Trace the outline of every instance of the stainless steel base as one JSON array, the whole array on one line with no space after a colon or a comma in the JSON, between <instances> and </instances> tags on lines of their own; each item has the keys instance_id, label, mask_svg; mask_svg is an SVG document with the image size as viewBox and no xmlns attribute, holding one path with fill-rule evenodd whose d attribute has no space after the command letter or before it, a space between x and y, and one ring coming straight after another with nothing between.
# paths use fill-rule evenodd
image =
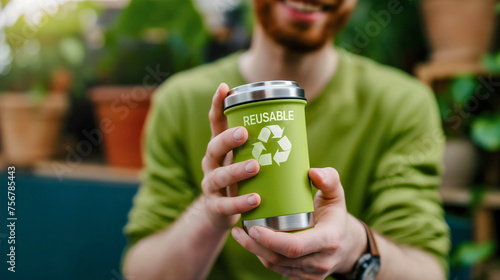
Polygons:
<instances>
[{"instance_id":1,"label":"stainless steel base","mask_svg":"<svg viewBox=\"0 0 500 280\"><path fill-rule=\"evenodd\" d=\"M252 226L260 226L269 228L278 231L294 231L301 230L313 227L313 215L312 211L307 213L303 213L280 216L265 218L249 220L243 220L243 228L247 233Z\"/></svg>"}]
</instances>

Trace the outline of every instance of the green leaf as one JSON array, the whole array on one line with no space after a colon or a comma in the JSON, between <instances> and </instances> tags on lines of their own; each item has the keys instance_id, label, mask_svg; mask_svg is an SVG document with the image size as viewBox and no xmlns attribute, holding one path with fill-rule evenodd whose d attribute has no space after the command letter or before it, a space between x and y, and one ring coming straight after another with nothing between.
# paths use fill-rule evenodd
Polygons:
<instances>
[{"instance_id":1,"label":"green leaf","mask_svg":"<svg viewBox=\"0 0 500 280\"><path fill-rule=\"evenodd\" d=\"M471 135L473 140L481 147L489 151L495 151L500 149L500 114L495 115L484 115L476 117L472 122L471 127Z\"/></svg>"},{"instance_id":2,"label":"green leaf","mask_svg":"<svg viewBox=\"0 0 500 280\"><path fill-rule=\"evenodd\" d=\"M451 265L456 267L457 266L471 266L479 263L486 260L494 254L496 247L496 243L492 241L481 243L467 242L460 245L455 252L451 255Z\"/></svg>"},{"instance_id":3,"label":"green leaf","mask_svg":"<svg viewBox=\"0 0 500 280\"><path fill-rule=\"evenodd\" d=\"M482 185L478 185L480 186L475 186L470 189L471 199L469 205L469 210L471 215L477 210L481 207L482 203L483 203L486 192L486 186Z\"/></svg>"},{"instance_id":4,"label":"green leaf","mask_svg":"<svg viewBox=\"0 0 500 280\"><path fill-rule=\"evenodd\" d=\"M451 110L451 109L446 99L446 98L441 95L437 95L436 98L436 99L441 117L443 120L447 117Z\"/></svg>"},{"instance_id":5,"label":"green leaf","mask_svg":"<svg viewBox=\"0 0 500 280\"><path fill-rule=\"evenodd\" d=\"M485 54L482 58L482 64L489 72L496 73L500 73L500 52L495 55L491 54Z\"/></svg>"},{"instance_id":6,"label":"green leaf","mask_svg":"<svg viewBox=\"0 0 500 280\"><path fill-rule=\"evenodd\" d=\"M144 0L132 0L127 8L123 10L120 16L116 31L125 34L136 37L142 36L146 30L153 28L159 28L167 30L167 32L177 32L190 47L203 47L208 39L209 35L203 24L201 16L194 7L192 1L175 1L175 5L172 1Z\"/></svg>"},{"instance_id":7,"label":"green leaf","mask_svg":"<svg viewBox=\"0 0 500 280\"><path fill-rule=\"evenodd\" d=\"M66 61L73 65L77 66L84 62L85 54L85 47L83 44L83 42L73 37L68 37L61 40L59 44L59 49L62 55Z\"/></svg>"},{"instance_id":8,"label":"green leaf","mask_svg":"<svg viewBox=\"0 0 500 280\"><path fill-rule=\"evenodd\" d=\"M497 3L496 8L497 13L500 13L500 3Z\"/></svg>"},{"instance_id":9,"label":"green leaf","mask_svg":"<svg viewBox=\"0 0 500 280\"><path fill-rule=\"evenodd\" d=\"M456 78L452 81L451 88L451 94L453 101L461 105L465 104L468 100L474 93L476 88L476 82L474 77L470 75L465 75Z\"/></svg>"},{"instance_id":10,"label":"green leaf","mask_svg":"<svg viewBox=\"0 0 500 280\"><path fill-rule=\"evenodd\" d=\"M47 88L41 83L37 83L29 90L29 94L31 102L35 104L39 104L43 101L45 96L46 96L47 90Z\"/></svg>"}]
</instances>

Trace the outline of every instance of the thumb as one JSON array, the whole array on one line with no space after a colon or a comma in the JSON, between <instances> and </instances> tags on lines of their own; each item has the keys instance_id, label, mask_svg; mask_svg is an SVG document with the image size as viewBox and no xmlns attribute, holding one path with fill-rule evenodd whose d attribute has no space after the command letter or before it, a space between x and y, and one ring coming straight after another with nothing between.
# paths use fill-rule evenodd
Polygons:
<instances>
[{"instance_id":1,"label":"thumb","mask_svg":"<svg viewBox=\"0 0 500 280\"><path fill-rule=\"evenodd\" d=\"M227 84L221 83L217 89L214 95L212 101L212 105L209 114L210 125L211 125L212 138L216 136L222 132L227 129L227 120L223 112L223 104L224 100L228 94L229 88Z\"/></svg>"},{"instance_id":2,"label":"thumb","mask_svg":"<svg viewBox=\"0 0 500 280\"><path fill-rule=\"evenodd\" d=\"M309 171L309 176L313 184L319 191L316 195L323 199L328 200L335 200L339 199L344 200L344 193L343 188L341 184L339 174L334 168L329 167L327 168L311 168Z\"/></svg>"}]
</instances>

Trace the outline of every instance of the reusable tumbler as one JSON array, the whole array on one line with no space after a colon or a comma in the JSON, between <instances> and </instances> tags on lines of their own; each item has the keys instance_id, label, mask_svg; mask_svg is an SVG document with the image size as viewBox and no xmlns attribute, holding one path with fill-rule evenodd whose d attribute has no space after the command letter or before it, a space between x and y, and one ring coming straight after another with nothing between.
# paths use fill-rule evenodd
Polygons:
<instances>
[{"instance_id":1,"label":"reusable tumbler","mask_svg":"<svg viewBox=\"0 0 500 280\"><path fill-rule=\"evenodd\" d=\"M227 117L229 127L244 126L248 131L249 138L245 144L233 150L234 163L252 159L258 160L260 167L260 172L255 176L238 183L239 194L258 193L261 197L261 203L257 208L242 214L243 227L247 232L252 226L257 225L270 228L277 231L296 231L313 227L313 195L308 175L309 163L305 116L305 106L307 102L305 97L304 90L294 81L263 81L239 86L231 89L224 101L224 113Z\"/></svg>"}]
</instances>

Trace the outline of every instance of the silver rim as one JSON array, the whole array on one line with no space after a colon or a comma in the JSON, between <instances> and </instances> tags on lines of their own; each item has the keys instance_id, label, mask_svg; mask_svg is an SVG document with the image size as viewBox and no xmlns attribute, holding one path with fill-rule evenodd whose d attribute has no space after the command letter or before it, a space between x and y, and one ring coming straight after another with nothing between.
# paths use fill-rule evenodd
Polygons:
<instances>
[{"instance_id":1,"label":"silver rim","mask_svg":"<svg viewBox=\"0 0 500 280\"><path fill-rule=\"evenodd\" d=\"M249 220L243 220L243 226L244 230L248 232L252 226L260 226L269 228L278 231L294 231L306 229L313 227L313 215L312 211L307 213L303 213L281 216Z\"/></svg>"},{"instance_id":2,"label":"silver rim","mask_svg":"<svg viewBox=\"0 0 500 280\"><path fill-rule=\"evenodd\" d=\"M265 81L242 85L231 89L224 101L224 109L227 109L237 105L263 100L282 99L299 99L306 100L304 90L298 86L297 82L291 81L278 81Z\"/></svg>"}]
</instances>

